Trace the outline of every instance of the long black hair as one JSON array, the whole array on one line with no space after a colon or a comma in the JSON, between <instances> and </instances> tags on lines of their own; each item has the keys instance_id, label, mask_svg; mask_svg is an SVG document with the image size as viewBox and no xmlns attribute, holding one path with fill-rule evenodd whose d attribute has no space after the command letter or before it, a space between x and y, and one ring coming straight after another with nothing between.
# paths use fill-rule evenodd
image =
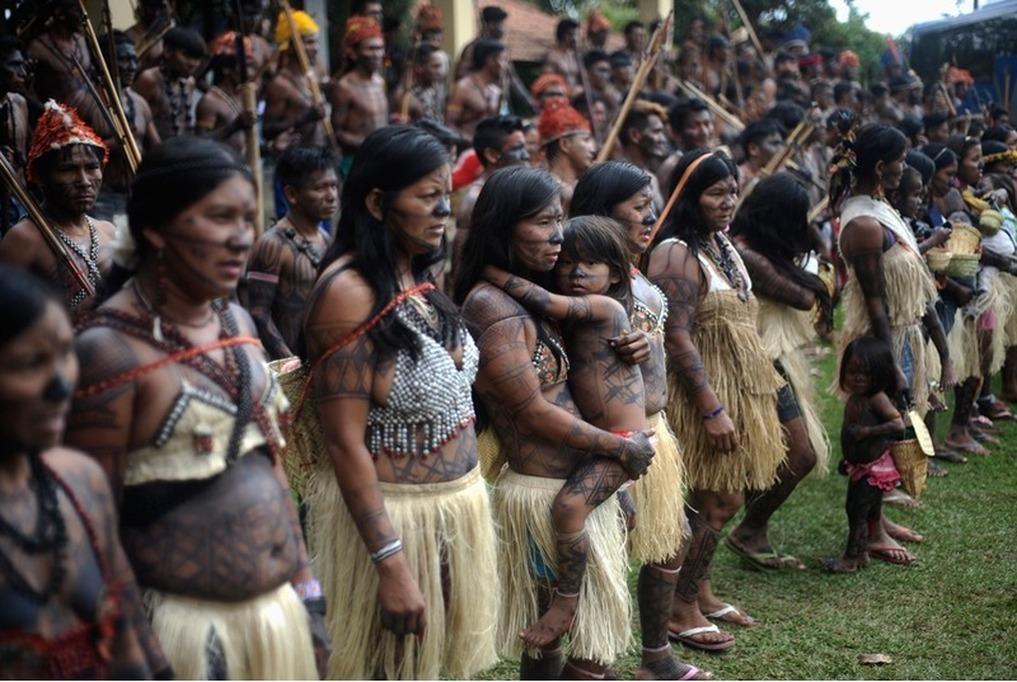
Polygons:
<instances>
[{"instance_id":1,"label":"long black hair","mask_svg":"<svg viewBox=\"0 0 1017 682\"><path fill-rule=\"evenodd\" d=\"M514 245L514 229L517 222L536 215L561 196L561 186L546 170L524 166L516 166L497 170L486 181L475 203L471 217L471 227L463 248L461 259L453 289L454 300L460 306L474 286L481 281L484 267L491 264L513 274L521 274ZM536 278L531 272L525 275L548 289L549 281L547 274Z\"/></svg>"},{"instance_id":2,"label":"long black hair","mask_svg":"<svg viewBox=\"0 0 1017 682\"><path fill-rule=\"evenodd\" d=\"M448 163L448 150L438 139L417 127L403 125L382 127L369 134L360 148L343 186L340 215L335 238L326 251L319 267L319 275L337 259L349 254L351 267L362 276L375 296L371 317L380 312L400 291L397 269L399 255L398 246L386 221L393 204L400 192ZM367 333L383 357L406 347L415 355L419 349L419 338L394 316L388 316ZM439 335L447 342L459 329L459 319L455 308L444 294L435 289L425 296L439 311L441 321ZM431 267L444 261L446 252L444 241L442 247L432 252L411 257L410 262L412 276L417 283L432 280ZM385 219L377 220L368 209L367 197L374 190L382 191L381 210Z\"/></svg>"},{"instance_id":3,"label":"long black hair","mask_svg":"<svg viewBox=\"0 0 1017 682\"><path fill-rule=\"evenodd\" d=\"M589 261L607 264L611 273L618 281L612 284L603 294L616 300L623 306L627 315L631 315L633 303L630 272L631 266L627 246L623 238L624 230L614 219L602 216L585 215L568 219L563 228L562 253L570 256L577 261Z\"/></svg>"},{"instance_id":4,"label":"long black hair","mask_svg":"<svg viewBox=\"0 0 1017 682\"><path fill-rule=\"evenodd\" d=\"M0 264L0 318L4 323L0 327L0 347L12 340L31 327L44 313L49 302L56 302L63 310L64 304L57 293L50 284L31 272L5 264Z\"/></svg>"},{"instance_id":5,"label":"long black hair","mask_svg":"<svg viewBox=\"0 0 1017 682\"><path fill-rule=\"evenodd\" d=\"M894 127L884 125L872 124L861 128L852 140L853 130L843 131L838 128L841 138L835 154L834 165L836 169L831 175L830 184L830 206L837 206L853 185L860 181L871 181L875 179L875 168L878 162L886 163L902 158L907 147L907 139L901 131Z\"/></svg>"},{"instance_id":6,"label":"long black hair","mask_svg":"<svg viewBox=\"0 0 1017 682\"><path fill-rule=\"evenodd\" d=\"M731 235L739 237L764 258L783 276L798 285L815 293L821 311L825 314L832 314L832 298L826 287L818 276L806 271L798 265L798 260L809 252L811 246L808 233L808 216L810 201L806 188L790 173L782 171L762 179L742 204L731 223Z\"/></svg>"},{"instance_id":7,"label":"long black hair","mask_svg":"<svg viewBox=\"0 0 1017 682\"><path fill-rule=\"evenodd\" d=\"M609 161L604 163L593 165L581 174L574 189L569 209L570 217L589 215L594 215L611 217L616 206L633 195L649 187L651 183L651 177L647 172L628 162L616 161Z\"/></svg>"},{"instance_id":8,"label":"long black hair","mask_svg":"<svg viewBox=\"0 0 1017 682\"><path fill-rule=\"evenodd\" d=\"M838 382L841 389L846 391L847 366L851 357L857 357L867 366L869 375L869 387L868 396L872 396L880 392L885 393L895 405L900 399L896 383L897 369L893 353L888 343L882 339L870 335L866 335L852 340L845 349L842 356Z\"/></svg>"},{"instance_id":9,"label":"long black hair","mask_svg":"<svg viewBox=\"0 0 1017 682\"><path fill-rule=\"evenodd\" d=\"M668 195L672 194L675 187L684 179L685 183L681 192L675 201L673 209L654 240L654 245L673 237L680 239L686 243L693 254L698 253L698 242L704 237L703 232L707 222L700 205L700 197L705 190L716 183L727 178L738 178L738 170L732 160L722 152L712 152L706 148L699 148L684 154L672 173L669 184ZM702 157L706 157L693 168L686 179L687 170Z\"/></svg>"}]
</instances>

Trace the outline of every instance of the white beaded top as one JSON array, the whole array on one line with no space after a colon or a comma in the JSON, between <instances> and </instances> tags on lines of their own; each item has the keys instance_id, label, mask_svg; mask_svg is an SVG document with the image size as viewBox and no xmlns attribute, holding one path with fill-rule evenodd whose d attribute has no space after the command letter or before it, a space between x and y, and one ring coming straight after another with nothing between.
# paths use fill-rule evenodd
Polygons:
<instances>
[{"instance_id":1,"label":"white beaded top","mask_svg":"<svg viewBox=\"0 0 1017 682\"><path fill-rule=\"evenodd\" d=\"M406 348L398 352L392 387L385 405L372 407L368 413L366 438L368 450L375 456L384 452L392 457L425 456L436 451L475 419L471 390L479 366L479 351L467 330L461 325L459 335L463 345L462 368L458 368L446 348L420 328L422 322L406 309L409 304L405 302L400 304L395 313L404 324L417 334L421 350L416 360Z\"/></svg>"}]
</instances>

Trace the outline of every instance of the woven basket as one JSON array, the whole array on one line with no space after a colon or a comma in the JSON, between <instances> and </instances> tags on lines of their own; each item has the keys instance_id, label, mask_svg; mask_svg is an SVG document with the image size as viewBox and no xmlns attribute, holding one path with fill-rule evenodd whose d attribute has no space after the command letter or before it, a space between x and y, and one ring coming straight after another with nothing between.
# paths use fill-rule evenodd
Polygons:
<instances>
[{"instance_id":1,"label":"woven basket","mask_svg":"<svg viewBox=\"0 0 1017 682\"><path fill-rule=\"evenodd\" d=\"M952 255L949 251L942 247L933 247L928 250L925 255L929 267L932 272L945 274L951 259Z\"/></svg>"},{"instance_id":2,"label":"woven basket","mask_svg":"<svg viewBox=\"0 0 1017 682\"><path fill-rule=\"evenodd\" d=\"M980 256L977 254L953 253L948 264L943 272L948 275L953 276L974 276L978 273Z\"/></svg>"},{"instance_id":3,"label":"woven basket","mask_svg":"<svg viewBox=\"0 0 1017 682\"><path fill-rule=\"evenodd\" d=\"M947 249L954 254L974 254L978 252L980 248L982 236L980 231L976 228L970 225L960 223L952 225L951 235L945 245Z\"/></svg>"},{"instance_id":4,"label":"woven basket","mask_svg":"<svg viewBox=\"0 0 1017 682\"><path fill-rule=\"evenodd\" d=\"M307 366L299 362L297 358L292 357L269 362L269 367L276 375L283 393L289 401L294 419L284 433L286 445L283 455L283 467L293 491L302 496L308 474L315 465L324 449L324 442L313 392L309 391L301 407L300 400L307 377ZM283 367L291 364L295 365L284 372Z\"/></svg>"},{"instance_id":5,"label":"woven basket","mask_svg":"<svg viewBox=\"0 0 1017 682\"><path fill-rule=\"evenodd\" d=\"M924 492L928 469L928 457L924 452L917 438L910 438L904 440L894 441L890 443L891 456L897 469L901 476L901 483L906 492L912 497L916 499Z\"/></svg>"}]
</instances>

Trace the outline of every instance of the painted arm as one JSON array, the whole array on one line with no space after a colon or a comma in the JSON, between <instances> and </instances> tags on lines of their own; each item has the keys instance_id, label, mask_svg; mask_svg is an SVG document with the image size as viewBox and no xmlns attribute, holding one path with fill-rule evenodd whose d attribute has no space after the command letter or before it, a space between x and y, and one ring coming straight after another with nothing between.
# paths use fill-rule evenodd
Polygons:
<instances>
[{"instance_id":1,"label":"painted arm","mask_svg":"<svg viewBox=\"0 0 1017 682\"><path fill-rule=\"evenodd\" d=\"M750 276L754 291L778 302L799 310L811 310L816 304L817 297L813 291L793 281L777 270L770 261L760 254L750 248L738 250Z\"/></svg>"},{"instance_id":2,"label":"painted arm","mask_svg":"<svg viewBox=\"0 0 1017 682\"><path fill-rule=\"evenodd\" d=\"M524 278L512 275L494 266L489 265L484 268L484 278L507 293L536 315L566 322L585 323L613 319L613 299L601 295L571 296L555 294Z\"/></svg>"},{"instance_id":3,"label":"painted arm","mask_svg":"<svg viewBox=\"0 0 1017 682\"><path fill-rule=\"evenodd\" d=\"M312 383L326 445L326 453L332 464L341 494L368 552L373 554L398 538L385 508L374 461L366 445L367 420L378 361L373 345L365 335L323 360L315 372ZM334 271L323 276L309 302L309 315L304 325L310 358L317 357L370 318L373 296L367 286L351 271ZM423 597L403 552L399 552L375 564L379 580L377 596L380 609L382 626L399 635L424 635L425 605Z\"/></svg>"},{"instance_id":4,"label":"painted arm","mask_svg":"<svg viewBox=\"0 0 1017 682\"><path fill-rule=\"evenodd\" d=\"M514 300L492 287L472 293L463 306L463 314L475 332L481 356L476 392L488 406L495 406L509 418L522 439L531 436L558 447L593 453L617 460L633 479L645 472L654 451L648 439L653 431L641 431L628 438L617 436L594 426L546 399L532 365L526 333L535 334L534 324Z\"/></svg>"},{"instance_id":5,"label":"painted arm","mask_svg":"<svg viewBox=\"0 0 1017 682\"><path fill-rule=\"evenodd\" d=\"M692 338L696 315L705 280L697 258L683 245L672 242L661 244L652 252L648 268L648 278L662 290L668 300L668 314L665 332L665 341L670 369L682 384L702 415L714 415L702 421L712 448L722 453L734 451L738 446L739 438L732 422L711 385L698 350Z\"/></svg>"},{"instance_id":6,"label":"painted arm","mask_svg":"<svg viewBox=\"0 0 1017 682\"><path fill-rule=\"evenodd\" d=\"M243 303L253 319L259 336L269 357L273 359L285 358L294 354L286 343L273 318L272 310L278 291L279 274L282 269L283 262L287 257L287 251L279 239L263 238L256 243L250 259L245 277Z\"/></svg>"},{"instance_id":7,"label":"painted arm","mask_svg":"<svg viewBox=\"0 0 1017 682\"><path fill-rule=\"evenodd\" d=\"M926 312L922 319L923 324L940 358L942 368L940 382L940 389L945 391L951 389L956 385L957 381L949 351L945 331L942 326L939 316L936 311L934 303L929 303L926 308Z\"/></svg>"}]
</instances>

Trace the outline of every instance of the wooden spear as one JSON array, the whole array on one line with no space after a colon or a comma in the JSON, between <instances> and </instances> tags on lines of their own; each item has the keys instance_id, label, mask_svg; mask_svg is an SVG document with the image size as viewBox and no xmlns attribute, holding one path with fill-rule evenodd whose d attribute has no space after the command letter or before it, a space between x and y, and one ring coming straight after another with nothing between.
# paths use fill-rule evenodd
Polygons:
<instances>
[{"instance_id":1,"label":"wooden spear","mask_svg":"<svg viewBox=\"0 0 1017 682\"><path fill-rule=\"evenodd\" d=\"M311 94L313 104L318 107L324 107L324 101L317 78L309 59L295 20L291 6L288 0L279 0L279 4L284 13L291 35L291 45L301 68L304 72L306 81ZM330 118L326 115L319 121L329 141L329 145L334 147L338 144Z\"/></svg>"},{"instance_id":2,"label":"wooden spear","mask_svg":"<svg viewBox=\"0 0 1017 682\"><path fill-rule=\"evenodd\" d=\"M658 26L651 39L649 57L644 60L636 74L632 84L613 124L609 134L594 163L601 163L611 158L613 148L617 141L621 128L639 93L660 57L665 35L669 31L673 16L673 9L664 21Z\"/></svg>"},{"instance_id":3,"label":"wooden spear","mask_svg":"<svg viewBox=\"0 0 1017 682\"><path fill-rule=\"evenodd\" d=\"M723 120L723 122L738 132L744 131L745 125L740 119L729 112L721 105L710 96L688 81L680 81L679 86L689 94L704 101L714 114Z\"/></svg>"},{"instance_id":4,"label":"wooden spear","mask_svg":"<svg viewBox=\"0 0 1017 682\"><path fill-rule=\"evenodd\" d=\"M36 226L59 262L60 260L89 297L95 295L95 289L84 271L73 258L65 246L56 235L47 221L41 208L22 183L21 179L4 154L0 153L0 171L6 184L28 213L29 217Z\"/></svg>"},{"instance_id":5,"label":"wooden spear","mask_svg":"<svg viewBox=\"0 0 1017 682\"><path fill-rule=\"evenodd\" d=\"M108 68L93 27L87 13L87 9L83 0L77 0L83 16L83 25L85 36L94 60L98 68L100 77L107 96L109 106L117 123L117 132L124 150L130 173L134 175L141 159L141 153L133 134L131 126L126 116L118 91Z\"/></svg>"},{"instance_id":6,"label":"wooden spear","mask_svg":"<svg viewBox=\"0 0 1017 682\"><path fill-rule=\"evenodd\" d=\"M256 238L260 238L265 229L264 200L264 191L261 167L260 142L258 136L257 125L244 129L246 159L251 170L255 188L257 210L255 214L254 226ZM239 74L241 99L244 112L257 117L257 83L250 80L247 74L247 62L243 29L243 10L241 0L235 0L235 10L237 18L237 26L235 47L237 54L237 63Z\"/></svg>"},{"instance_id":7,"label":"wooden spear","mask_svg":"<svg viewBox=\"0 0 1017 682\"><path fill-rule=\"evenodd\" d=\"M761 61L764 59L764 52L760 41L744 9L741 4L740 0L732 0L735 9L743 25L746 29Z\"/></svg>"}]
</instances>

